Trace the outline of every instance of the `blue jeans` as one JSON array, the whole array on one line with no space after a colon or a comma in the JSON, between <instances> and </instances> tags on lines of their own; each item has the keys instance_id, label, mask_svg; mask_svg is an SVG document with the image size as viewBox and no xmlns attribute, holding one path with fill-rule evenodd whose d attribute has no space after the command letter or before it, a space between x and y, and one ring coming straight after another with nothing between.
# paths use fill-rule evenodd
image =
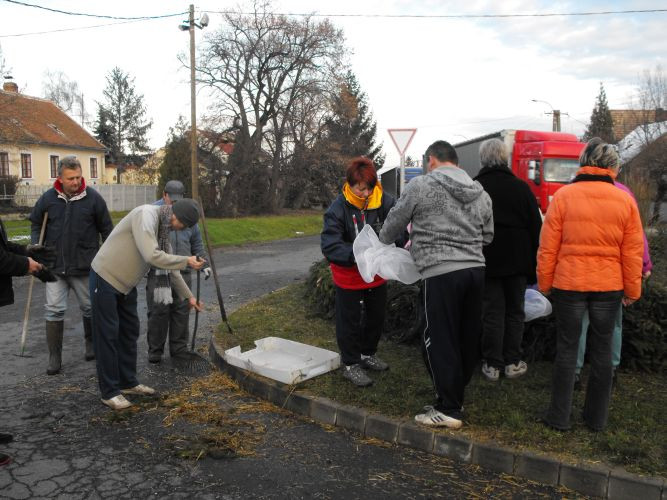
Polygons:
<instances>
[{"instance_id":1,"label":"blue jeans","mask_svg":"<svg viewBox=\"0 0 667 500\"><path fill-rule=\"evenodd\" d=\"M620 365L622 345L622 312L623 308L619 307L615 320L612 338L612 365L615 369ZM580 373L584 363L587 341L587 333L590 322L588 311L586 311L583 317L581 337L579 343L578 354L576 368L576 374Z\"/></svg>"},{"instance_id":2,"label":"blue jeans","mask_svg":"<svg viewBox=\"0 0 667 500\"><path fill-rule=\"evenodd\" d=\"M109 399L120 394L121 389L126 389L139 385L136 376L137 348L137 341L140 331L140 324L137 312L137 291L134 287L126 296L118 291L91 269L89 285L92 308L93 345L96 357L97 365L98 382L103 399Z\"/></svg>"},{"instance_id":3,"label":"blue jeans","mask_svg":"<svg viewBox=\"0 0 667 500\"><path fill-rule=\"evenodd\" d=\"M91 317L91 306L89 292L89 276L68 276L67 277L57 276L57 281L45 283L45 292L46 297L45 316L46 321L63 321L67 308L68 297L70 290L73 290L78 302L83 317Z\"/></svg>"},{"instance_id":4,"label":"blue jeans","mask_svg":"<svg viewBox=\"0 0 667 500\"><path fill-rule=\"evenodd\" d=\"M583 412L584 421L589 428L598 431L603 429L607 422L612 383L611 342L615 318L623 295L623 291L596 292L581 292L553 289L552 295L556 320L557 336L556 357L553 370L551 402L545 418L547 424L559 429L565 430L570 428L570 418L578 347L584 313L588 311L591 324L591 341L589 354L591 369L587 387Z\"/></svg>"}]
</instances>

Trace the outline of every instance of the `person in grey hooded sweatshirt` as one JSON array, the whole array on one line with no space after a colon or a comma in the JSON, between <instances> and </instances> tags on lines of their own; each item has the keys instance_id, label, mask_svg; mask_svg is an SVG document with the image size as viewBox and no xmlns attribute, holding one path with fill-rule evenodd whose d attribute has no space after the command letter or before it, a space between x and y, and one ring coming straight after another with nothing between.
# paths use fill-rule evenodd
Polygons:
<instances>
[{"instance_id":1,"label":"person in grey hooded sweatshirt","mask_svg":"<svg viewBox=\"0 0 667 500\"><path fill-rule=\"evenodd\" d=\"M491 199L478 182L472 180L467 173L458 167L458 157L453 147L445 141L436 141L426 151L429 173L411 180L388 215L378 238L385 244L392 243L408 223L412 222L411 243L411 254L424 280L424 304L426 316L426 325L423 335L426 363L434 384L437 399L434 405L424 407L425 412L415 416L416 422L426 426L461 428L464 391L479 360L485 263L482 247L493 240L493 219Z\"/></svg>"}]
</instances>

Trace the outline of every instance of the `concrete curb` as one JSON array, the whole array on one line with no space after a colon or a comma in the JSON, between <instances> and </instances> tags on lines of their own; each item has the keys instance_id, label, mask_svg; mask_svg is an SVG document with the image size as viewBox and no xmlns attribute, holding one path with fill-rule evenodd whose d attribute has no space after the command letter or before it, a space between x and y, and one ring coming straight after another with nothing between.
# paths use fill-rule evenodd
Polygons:
<instances>
[{"instance_id":1,"label":"concrete curb","mask_svg":"<svg viewBox=\"0 0 667 500\"><path fill-rule=\"evenodd\" d=\"M366 410L346 405L342 405L326 398L312 396L291 390L289 386L263 378L225 362L215 342L211 339L209 352L212 362L222 371L238 382L241 388L250 393L297 414L311 418L320 423L337 426L364 436L402 445L462 462L475 464L495 472L500 472L555 486L561 485L581 494L614 500L618 499L637 498L644 500L667 500L667 483L664 478L640 476L620 470L581 464L573 465L525 451L504 448L491 443L477 443L447 431L434 430L419 426L410 421L401 421L375 414L369 414Z\"/></svg>"}]
</instances>

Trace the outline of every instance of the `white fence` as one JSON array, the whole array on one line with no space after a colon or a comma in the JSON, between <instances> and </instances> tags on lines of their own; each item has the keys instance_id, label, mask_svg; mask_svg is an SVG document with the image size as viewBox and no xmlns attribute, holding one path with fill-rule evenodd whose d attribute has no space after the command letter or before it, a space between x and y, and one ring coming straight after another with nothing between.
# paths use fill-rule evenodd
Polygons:
<instances>
[{"instance_id":1,"label":"white fence","mask_svg":"<svg viewBox=\"0 0 667 500\"><path fill-rule=\"evenodd\" d=\"M102 184L89 186L97 190L104 199L107 205L109 211L127 211L144 204L152 203L158 198L157 193L157 186L153 185ZM51 187L50 185L18 185L16 193L14 197L14 206L32 207L43 193Z\"/></svg>"}]
</instances>

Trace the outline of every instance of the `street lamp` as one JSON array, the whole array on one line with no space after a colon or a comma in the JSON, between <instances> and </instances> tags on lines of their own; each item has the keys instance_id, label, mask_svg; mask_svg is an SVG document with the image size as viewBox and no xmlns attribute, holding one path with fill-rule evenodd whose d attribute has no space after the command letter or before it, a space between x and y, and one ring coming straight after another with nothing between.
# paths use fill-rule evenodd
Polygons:
<instances>
[{"instance_id":1,"label":"street lamp","mask_svg":"<svg viewBox=\"0 0 667 500\"><path fill-rule=\"evenodd\" d=\"M543 100L531 99L532 102L539 102L547 104L553 111L545 114L552 114L553 118L553 123L552 130L556 132L561 132L561 122L560 118L561 114L560 110L556 110L549 102Z\"/></svg>"},{"instance_id":2,"label":"street lamp","mask_svg":"<svg viewBox=\"0 0 667 500\"><path fill-rule=\"evenodd\" d=\"M195 27L202 29L207 26L209 22L209 16L204 12L197 24L194 19L194 6L192 3L189 8L189 19L183 22L179 25L179 29L183 31L189 31L190 35L190 62L191 66L190 70L191 104L191 166L192 188L192 199L199 201L198 185L197 144L196 111L195 65Z\"/></svg>"}]
</instances>

